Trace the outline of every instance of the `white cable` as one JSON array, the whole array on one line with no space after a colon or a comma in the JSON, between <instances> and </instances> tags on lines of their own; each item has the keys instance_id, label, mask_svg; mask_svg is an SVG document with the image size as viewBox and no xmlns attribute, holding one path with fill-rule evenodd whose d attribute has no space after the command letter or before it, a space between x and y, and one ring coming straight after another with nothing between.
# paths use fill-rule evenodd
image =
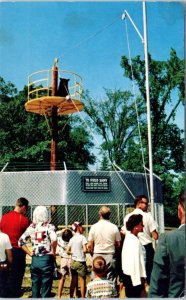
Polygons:
<instances>
[{"instance_id":1,"label":"white cable","mask_svg":"<svg viewBox=\"0 0 186 300\"><path fill-rule=\"evenodd\" d=\"M47 124L48 129L50 133L51 136L52 134L51 127L50 126L45 112L44 114L45 120Z\"/></svg>"},{"instance_id":2,"label":"white cable","mask_svg":"<svg viewBox=\"0 0 186 300\"><path fill-rule=\"evenodd\" d=\"M133 193L131 191L127 185L124 181L120 174L119 173L116 168L116 165L120 170L121 171L123 172L124 171L115 164L114 163L112 164L115 170L115 171L120 178L123 183L131 195L132 195L133 199L135 199L135 197Z\"/></svg>"},{"instance_id":3,"label":"white cable","mask_svg":"<svg viewBox=\"0 0 186 300\"><path fill-rule=\"evenodd\" d=\"M4 172L4 171L8 165L9 163L8 161L4 166L2 170L0 172Z\"/></svg>"},{"instance_id":4,"label":"white cable","mask_svg":"<svg viewBox=\"0 0 186 300\"><path fill-rule=\"evenodd\" d=\"M83 39L78 43L72 47L70 48L68 47L67 51L66 49L67 53L72 50L79 47L80 46L85 43L92 38L93 38L104 31L105 30L109 27L113 25L115 23L120 19L120 15L118 15L112 22L106 25L102 28L100 29L96 32ZM64 54L60 57L64 57L65 56ZM64 52L65 54L65 49Z\"/></svg>"}]
</instances>

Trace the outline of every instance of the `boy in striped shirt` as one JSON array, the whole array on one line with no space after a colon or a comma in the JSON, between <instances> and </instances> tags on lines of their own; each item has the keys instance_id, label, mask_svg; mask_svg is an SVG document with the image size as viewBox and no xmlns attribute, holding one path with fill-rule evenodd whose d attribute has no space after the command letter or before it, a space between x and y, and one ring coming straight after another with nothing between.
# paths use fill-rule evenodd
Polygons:
<instances>
[{"instance_id":1,"label":"boy in striped shirt","mask_svg":"<svg viewBox=\"0 0 186 300\"><path fill-rule=\"evenodd\" d=\"M113 281L106 278L107 271L107 267L105 259L101 256L97 256L93 261L93 270L95 274L95 276L94 280L93 280L87 284L86 298L114 298L118 296L115 284Z\"/></svg>"}]
</instances>

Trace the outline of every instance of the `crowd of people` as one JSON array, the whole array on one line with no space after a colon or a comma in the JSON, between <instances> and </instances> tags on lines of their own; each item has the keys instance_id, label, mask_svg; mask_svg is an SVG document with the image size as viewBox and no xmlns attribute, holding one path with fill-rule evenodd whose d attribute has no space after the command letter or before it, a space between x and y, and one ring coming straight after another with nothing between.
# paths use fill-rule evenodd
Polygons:
<instances>
[{"instance_id":1,"label":"crowd of people","mask_svg":"<svg viewBox=\"0 0 186 300\"><path fill-rule=\"evenodd\" d=\"M178 211L178 217L181 224L179 228L170 232L158 235L158 228L156 223L148 209L148 198L144 195L137 196L134 201L135 209L124 217L124 226L120 229L110 221L111 209L105 205L100 208L98 222L92 225L87 238L85 238L83 224L77 220L70 227L57 232L54 225L50 223L50 214L45 206L38 206L34 209L32 222L24 215L28 208L29 203L27 199L19 198L16 202L15 209L3 215L0 221L0 297L7 298L17 298L22 296L21 290L26 264L26 254L31 257L30 269L32 285L32 298L50 298L52 289L54 268L56 260L56 250L61 259L60 266L61 277L59 281L57 298L63 297L63 292L66 276L70 276L70 298L77 297L79 283L81 298L119 298L121 289L125 288L125 298L171 298L184 297L185 293L185 192L179 196ZM86 279L87 271L87 253L91 256L92 266L91 278L88 283Z\"/></svg>"}]
</instances>

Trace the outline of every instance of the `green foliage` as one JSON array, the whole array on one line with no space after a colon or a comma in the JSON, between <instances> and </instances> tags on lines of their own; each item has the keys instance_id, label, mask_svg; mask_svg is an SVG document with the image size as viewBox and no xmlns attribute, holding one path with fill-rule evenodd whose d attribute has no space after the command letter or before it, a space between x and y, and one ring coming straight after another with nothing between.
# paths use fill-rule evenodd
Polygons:
<instances>
[{"instance_id":1,"label":"green foliage","mask_svg":"<svg viewBox=\"0 0 186 300\"><path fill-rule=\"evenodd\" d=\"M15 165L14 170L19 163L25 163L25 169L27 168L27 164L33 163L37 164L36 168L41 169L45 168L49 170L51 137L50 126L47 126L45 118L37 114L26 112L24 107L27 97L27 87L25 86L23 90L17 93L13 84L7 83L0 77L0 99L1 103L0 108L0 120L1 124L0 137L1 144L0 155L0 164L3 165L8 162ZM61 163L66 162L67 168L76 169L78 168L83 169L88 168L88 164L93 164L95 159L91 151L93 144L90 137L83 126L79 125L78 117L72 118L74 117L64 116L62 117L58 117L58 130L59 134L58 153L58 158L57 163ZM48 120L48 125L50 124L50 120Z\"/></svg>"},{"instance_id":2,"label":"green foliage","mask_svg":"<svg viewBox=\"0 0 186 300\"><path fill-rule=\"evenodd\" d=\"M177 216L177 211L179 195L184 191L185 183L185 177L183 172L181 175L174 176L176 175L174 174L166 174L162 175L163 183L164 181L163 189L164 205L165 219L165 223L167 226L176 227L180 225L180 222Z\"/></svg>"},{"instance_id":3,"label":"green foliage","mask_svg":"<svg viewBox=\"0 0 186 300\"><path fill-rule=\"evenodd\" d=\"M127 91L123 92L119 90L113 91L106 89L106 99L98 103L98 102L93 100L90 96L88 92L85 92L83 98L85 106L85 111L90 118L89 120L91 128L94 128L97 134L101 135L103 139L101 146L101 151L103 154L106 153L110 161L111 162L121 166L125 159L125 155L127 152L127 146L129 141L133 138L137 136L137 127L135 105L134 100L130 92ZM140 98L138 98L139 111L139 115L142 115L144 112L144 106Z\"/></svg>"},{"instance_id":4,"label":"green foliage","mask_svg":"<svg viewBox=\"0 0 186 300\"><path fill-rule=\"evenodd\" d=\"M144 171L142 160L142 152L141 147L139 142L137 142L133 139L132 139L128 142L127 149L125 156L125 159L122 165L122 169L131 172L139 172L143 173ZM144 157L146 160L144 161L147 161L148 157L147 149L144 148L143 151Z\"/></svg>"},{"instance_id":5,"label":"green foliage","mask_svg":"<svg viewBox=\"0 0 186 300\"><path fill-rule=\"evenodd\" d=\"M107 171L108 171L112 170L112 167L109 160L107 156L103 153L103 158L102 158L100 170Z\"/></svg>"},{"instance_id":6,"label":"green foliage","mask_svg":"<svg viewBox=\"0 0 186 300\"><path fill-rule=\"evenodd\" d=\"M0 102L3 103L1 102L6 102L7 99L8 101L8 97L12 97L17 94L17 90L15 86L10 82L5 82L5 81L1 76L0 78Z\"/></svg>"},{"instance_id":7,"label":"green foliage","mask_svg":"<svg viewBox=\"0 0 186 300\"><path fill-rule=\"evenodd\" d=\"M173 123L175 118L175 113L178 106L183 102L184 96L184 62L177 57L175 50L171 49L169 60L165 62L153 60L149 54L149 78L151 111L152 129L152 144L155 169L157 164L161 166L161 173L166 172L170 170L181 171L183 170L183 140L182 135L183 131L179 129L177 125ZM145 82L144 61L138 56L132 59L133 76L137 84L145 103L146 96L145 91ZM122 57L121 65L124 69L124 75L132 79L131 66L126 57ZM147 130L145 127L142 134L146 141L147 139ZM171 107L171 111L167 106ZM174 100L173 97L173 92L174 94Z\"/></svg>"}]
</instances>

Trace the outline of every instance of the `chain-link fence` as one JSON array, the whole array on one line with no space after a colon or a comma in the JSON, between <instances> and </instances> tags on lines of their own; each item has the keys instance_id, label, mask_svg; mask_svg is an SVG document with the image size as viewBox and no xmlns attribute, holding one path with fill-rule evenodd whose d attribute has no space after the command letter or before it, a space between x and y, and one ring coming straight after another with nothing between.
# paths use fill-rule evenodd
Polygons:
<instances>
[{"instance_id":1,"label":"chain-link fence","mask_svg":"<svg viewBox=\"0 0 186 300\"><path fill-rule=\"evenodd\" d=\"M111 220L119 226L121 226L128 206L132 206L134 201L135 195L144 194L148 195L148 189L147 189L149 178L142 173L126 172L102 171L27 171L23 172L0 172L0 216L13 208L17 198L21 197L25 197L29 200L30 206L28 212L29 217L32 218L32 211L35 206L40 205L51 207L51 212L52 220L56 226L68 226L75 221L80 221L86 226L87 230L91 224L95 223L98 218L98 212L101 205L106 204L111 206ZM162 189L161 182L158 178L154 177L155 214L155 217L160 227L160 231L164 230L163 208L162 201Z\"/></svg>"},{"instance_id":2,"label":"chain-link fence","mask_svg":"<svg viewBox=\"0 0 186 300\"><path fill-rule=\"evenodd\" d=\"M0 172L0 193L1 205L11 206L14 205L16 199L21 196L25 197L29 200L31 205L47 205L80 204L121 203L132 203L136 195L143 194L148 195L149 177L141 173L128 172L100 171L27 171L23 172ZM156 177L154 177L154 193L155 203L162 203L162 188L161 181Z\"/></svg>"},{"instance_id":3,"label":"chain-link fence","mask_svg":"<svg viewBox=\"0 0 186 300\"><path fill-rule=\"evenodd\" d=\"M72 223L76 221L82 222L86 234L87 236L90 226L98 221L99 217L99 211L102 205L107 205L110 207L111 211L110 221L117 225L120 228L123 224L123 220L126 214L134 209L133 205L129 204L122 204L104 203L102 204L83 204L77 205L79 204L65 205L56 205L46 206L48 210L51 217L51 223L55 225L56 229L59 230L65 227L71 227ZM157 222L159 229L159 233L164 231L163 204L155 204L155 218ZM14 209L14 206L2 206L0 207L2 215ZM29 207L26 213L30 220L32 219L32 212L36 206L29 206Z\"/></svg>"}]
</instances>

